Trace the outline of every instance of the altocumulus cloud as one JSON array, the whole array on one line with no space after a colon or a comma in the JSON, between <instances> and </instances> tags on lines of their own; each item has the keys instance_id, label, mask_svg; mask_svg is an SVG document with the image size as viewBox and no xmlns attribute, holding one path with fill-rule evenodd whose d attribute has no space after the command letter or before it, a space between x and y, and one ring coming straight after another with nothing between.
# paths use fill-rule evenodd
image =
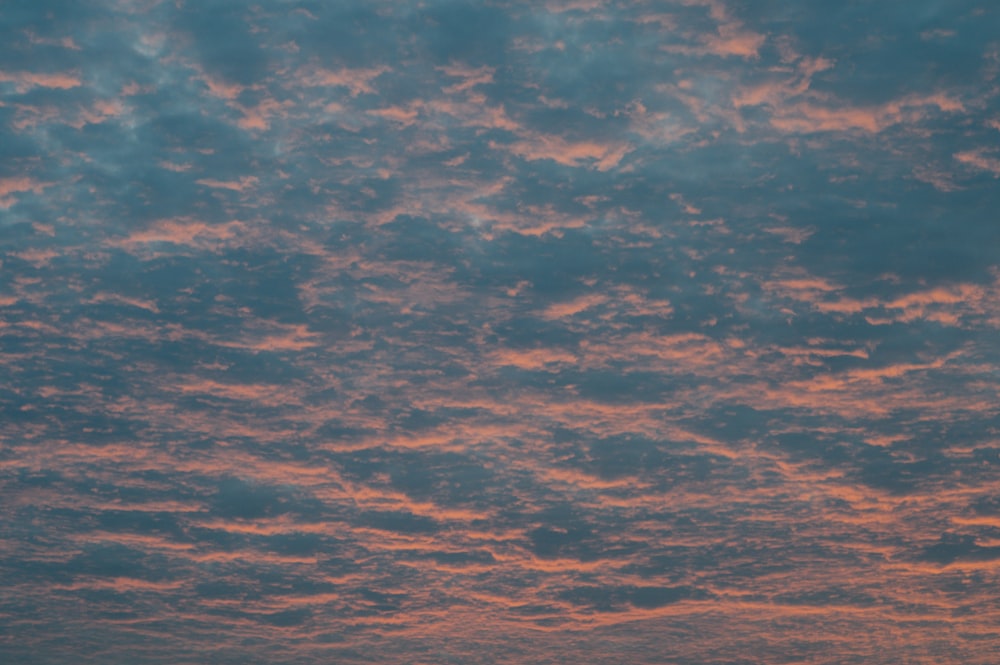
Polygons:
<instances>
[{"instance_id":1,"label":"altocumulus cloud","mask_svg":"<svg viewBox=\"0 0 1000 665\"><path fill-rule=\"evenodd\" d=\"M982 0L844 4L710 0L491 2L130 1L95 3L10 0L0 14L0 657L12 663L871 663L993 663L999 643L1000 234L993 213L1000 201L999 9Z\"/></svg>"}]
</instances>

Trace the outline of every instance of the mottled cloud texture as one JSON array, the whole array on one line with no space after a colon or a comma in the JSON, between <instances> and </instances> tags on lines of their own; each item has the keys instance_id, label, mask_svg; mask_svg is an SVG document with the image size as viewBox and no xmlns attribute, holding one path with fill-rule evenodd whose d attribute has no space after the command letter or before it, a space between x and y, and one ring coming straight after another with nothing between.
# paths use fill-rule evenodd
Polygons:
<instances>
[{"instance_id":1,"label":"mottled cloud texture","mask_svg":"<svg viewBox=\"0 0 1000 665\"><path fill-rule=\"evenodd\" d=\"M1000 5L982 0L847 2L676 0L422 1L6 0L0 11L0 662L15 664L638 663L997 663L1000 634Z\"/></svg>"}]
</instances>

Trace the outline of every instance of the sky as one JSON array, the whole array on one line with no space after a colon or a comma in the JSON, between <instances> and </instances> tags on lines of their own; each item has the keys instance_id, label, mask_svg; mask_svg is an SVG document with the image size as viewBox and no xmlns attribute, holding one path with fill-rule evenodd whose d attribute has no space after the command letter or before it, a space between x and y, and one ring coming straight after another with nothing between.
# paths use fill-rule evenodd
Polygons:
<instances>
[{"instance_id":1,"label":"sky","mask_svg":"<svg viewBox=\"0 0 1000 665\"><path fill-rule=\"evenodd\" d=\"M455 1L3 0L0 24L0 661L13 664L328 664L993 664L1000 649L1000 85L1000 5L986 0L629 0Z\"/></svg>"}]
</instances>

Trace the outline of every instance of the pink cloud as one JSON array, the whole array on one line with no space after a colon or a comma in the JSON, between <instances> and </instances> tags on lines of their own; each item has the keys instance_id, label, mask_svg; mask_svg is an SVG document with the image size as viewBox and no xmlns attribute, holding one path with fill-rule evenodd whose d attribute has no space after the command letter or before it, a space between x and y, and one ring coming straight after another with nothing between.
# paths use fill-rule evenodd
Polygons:
<instances>
[{"instance_id":1,"label":"pink cloud","mask_svg":"<svg viewBox=\"0 0 1000 665\"><path fill-rule=\"evenodd\" d=\"M570 301L554 304L546 308L542 314L543 318L552 320L562 318L569 317L601 304L607 301L607 297L602 294L592 294L579 297Z\"/></svg>"},{"instance_id":2,"label":"pink cloud","mask_svg":"<svg viewBox=\"0 0 1000 665\"><path fill-rule=\"evenodd\" d=\"M16 253L15 256L35 266L36 268L46 266L50 263L52 259L58 257L60 253L52 249L38 249L27 249Z\"/></svg>"},{"instance_id":3,"label":"pink cloud","mask_svg":"<svg viewBox=\"0 0 1000 665\"><path fill-rule=\"evenodd\" d=\"M930 184L936 189L943 192L950 192L963 189L952 180L952 173L944 169L927 165L916 165L913 170L913 176L916 180Z\"/></svg>"},{"instance_id":4,"label":"pink cloud","mask_svg":"<svg viewBox=\"0 0 1000 665\"><path fill-rule=\"evenodd\" d=\"M654 144L667 145L672 144L697 131L695 126L686 125L669 113L649 111L639 102L630 107L631 129L647 141Z\"/></svg>"},{"instance_id":5,"label":"pink cloud","mask_svg":"<svg viewBox=\"0 0 1000 665\"><path fill-rule=\"evenodd\" d=\"M452 99L435 99L427 102L427 108L431 111L448 115L457 118L464 126L498 129L513 132L523 131L520 125L508 116L503 105L493 106L488 105L485 97L477 93L468 92L464 100Z\"/></svg>"},{"instance_id":6,"label":"pink cloud","mask_svg":"<svg viewBox=\"0 0 1000 665\"><path fill-rule=\"evenodd\" d=\"M27 36L30 43L39 45L56 46L76 51L81 50L80 46L78 46L72 36L60 38L46 38L38 35L31 31L27 31Z\"/></svg>"},{"instance_id":7,"label":"pink cloud","mask_svg":"<svg viewBox=\"0 0 1000 665\"><path fill-rule=\"evenodd\" d=\"M778 112L771 120L772 126L781 131L792 133L802 133L828 131L843 131L859 129L872 133L880 131L884 126L882 117L876 110L856 108L831 109L806 103L789 107Z\"/></svg>"},{"instance_id":8,"label":"pink cloud","mask_svg":"<svg viewBox=\"0 0 1000 665\"><path fill-rule=\"evenodd\" d=\"M309 331L305 325L293 325L291 326L277 326L277 332L262 334L254 340L242 342L239 346L257 351L300 351L318 346L317 333Z\"/></svg>"},{"instance_id":9,"label":"pink cloud","mask_svg":"<svg viewBox=\"0 0 1000 665\"><path fill-rule=\"evenodd\" d=\"M775 109L771 119L771 125L780 131L790 133L804 133L860 130L870 133L878 133L891 126L899 124L914 124L925 120L930 114L930 109L936 107L939 112L951 113L964 111L964 105L959 101L942 94L934 94L927 96L911 96L881 105L870 107L828 106L809 101L790 103Z\"/></svg>"},{"instance_id":10,"label":"pink cloud","mask_svg":"<svg viewBox=\"0 0 1000 665\"><path fill-rule=\"evenodd\" d=\"M365 68L352 69L344 68L334 71L317 67L301 74L298 81L302 84L311 87L345 87L349 89L353 97L365 93L375 93L372 81L389 69L385 67Z\"/></svg>"},{"instance_id":11,"label":"pink cloud","mask_svg":"<svg viewBox=\"0 0 1000 665\"><path fill-rule=\"evenodd\" d=\"M13 82L19 92L24 92L33 87L40 87L54 89L68 89L78 87L82 85L79 75L74 73L47 73L25 72L8 72L0 71L0 82Z\"/></svg>"},{"instance_id":12,"label":"pink cloud","mask_svg":"<svg viewBox=\"0 0 1000 665\"><path fill-rule=\"evenodd\" d=\"M256 176L244 176L235 181L222 181L209 178L196 180L196 183L207 187L231 190L231 191L244 192L256 186L259 180Z\"/></svg>"},{"instance_id":13,"label":"pink cloud","mask_svg":"<svg viewBox=\"0 0 1000 665\"><path fill-rule=\"evenodd\" d=\"M579 361L576 356L568 352L556 349L541 349L521 350L505 349L494 354L493 359L499 365L507 365L530 370L539 369L564 364L574 364Z\"/></svg>"},{"instance_id":14,"label":"pink cloud","mask_svg":"<svg viewBox=\"0 0 1000 665\"><path fill-rule=\"evenodd\" d=\"M279 406L288 402L280 386L263 384L233 383L223 383L215 381L202 379L191 379L176 386L177 390L182 393L208 394L212 396L241 401L248 401L267 406Z\"/></svg>"},{"instance_id":15,"label":"pink cloud","mask_svg":"<svg viewBox=\"0 0 1000 665\"><path fill-rule=\"evenodd\" d=\"M0 197L6 196L10 194L30 191L34 193L41 193L44 189L54 184L41 182L29 177L16 177L14 178L6 178L0 179Z\"/></svg>"},{"instance_id":16,"label":"pink cloud","mask_svg":"<svg viewBox=\"0 0 1000 665\"><path fill-rule=\"evenodd\" d=\"M88 124L99 124L105 122L110 119L122 116L126 110L124 104L119 100L113 99L111 100L100 100L96 102L89 108L83 109L75 119L67 123L75 128L79 129Z\"/></svg>"},{"instance_id":17,"label":"pink cloud","mask_svg":"<svg viewBox=\"0 0 1000 665\"><path fill-rule=\"evenodd\" d=\"M59 122L64 116L67 110L52 106L39 106L17 105L14 119L12 126L19 131L32 129L44 123L51 122Z\"/></svg>"},{"instance_id":18,"label":"pink cloud","mask_svg":"<svg viewBox=\"0 0 1000 665\"><path fill-rule=\"evenodd\" d=\"M285 115L293 103L289 101L279 102L272 98L266 98L256 105L249 107L234 103L230 106L237 109L244 115L237 122L237 126L245 130L254 130L263 131L270 128L271 119L276 116L281 117Z\"/></svg>"},{"instance_id":19,"label":"pink cloud","mask_svg":"<svg viewBox=\"0 0 1000 665\"><path fill-rule=\"evenodd\" d=\"M806 240L815 233L815 229L806 229L794 227L778 226L780 227L770 227L762 229L767 232L780 237L784 242L794 244L800 244Z\"/></svg>"},{"instance_id":20,"label":"pink cloud","mask_svg":"<svg viewBox=\"0 0 1000 665\"><path fill-rule=\"evenodd\" d=\"M717 22L715 33L688 35L688 38L700 42L698 46L672 44L661 47L664 51L683 53L693 55L713 55L721 57L740 57L746 59L757 59L760 49L766 41L766 36L745 28L741 22L731 16L725 5L719 0L681 0L682 5L708 7L710 17Z\"/></svg>"},{"instance_id":21,"label":"pink cloud","mask_svg":"<svg viewBox=\"0 0 1000 665\"><path fill-rule=\"evenodd\" d=\"M201 77L207 86L210 94L220 99L231 101L236 99L245 89L243 86L227 82L223 80L204 74Z\"/></svg>"},{"instance_id":22,"label":"pink cloud","mask_svg":"<svg viewBox=\"0 0 1000 665\"><path fill-rule=\"evenodd\" d=\"M6 178L0 179L0 209L5 209L9 208L15 204L17 200L16 195L26 192L31 192L36 194L40 194L47 188L53 186L54 183L50 183L42 182L30 177L25 177Z\"/></svg>"},{"instance_id":23,"label":"pink cloud","mask_svg":"<svg viewBox=\"0 0 1000 665\"><path fill-rule=\"evenodd\" d=\"M413 106L405 107L394 106L390 107L375 109L367 111L367 114L393 121L405 126L412 125L419 115L418 109Z\"/></svg>"},{"instance_id":24,"label":"pink cloud","mask_svg":"<svg viewBox=\"0 0 1000 665\"><path fill-rule=\"evenodd\" d=\"M237 126L245 130L252 130L263 131L270 128L270 119L276 115L280 115L291 106L292 102L279 102L268 95L260 102L252 106L246 106L238 101L239 97L247 90L258 91L263 89L262 85L245 86L229 82L210 75L196 67L199 71L197 77L207 86L209 95L225 102L226 106L240 113L241 117L236 122Z\"/></svg>"},{"instance_id":25,"label":"pink cloud","mask_svg":"<svg viewBox=\"0 0 1000 665\"><path fill-rule=\"evenodd\" d=\"M146 310L155 313L159 312L158 306L154 301L128 297L117 293L102 293L95 294L87 303L110 303L126 305Z\"/></svg>"},{"instance_id":26,"label":"pink cloud","mask_svg":"<svg viewBox=\"0 0 1000 665\"><path fill-rule=\"evenodd\" d=\"M166 161L162 161L158 164L161 168L175 172L185 172L190 171L193 165L190 163L179 164L172 162Z\"/></svg>"},{"instance_id":27,"label":"pink cloud","mask_svg":"<svg viewBox=\"0 0 1000 665\"><path fill-rule=\"evenodd\" d=\"M955 153L954 157L957 161L977 169L987 171L991 173L996 177L1000 177L1000 159L985 155L983 149Z\"/></svg>"},{"instance_id":28,"label":"pink cloud","mask_svg":"<svg viewBox=\"0 0 1000 665\"><path fill-rule=\"evenodd\" d=\"M624 156L632 150L632 146L622 142L603 143L596 141L585 141L573 142L557 136L543 135L535 135L532 139L519 141L509 144L498 144L491 141L490 146L495 149L504 149L528 161L551 160L566 166L578 166L586 164L599 171L606 171L618 166Z\"/></svg>"},{"instance_id":29,"label":"pink cloud","mask_svg":"<svg viewBox=\"0 0 1000 665\"><path fill-rule=\"evenodd\" d=\"M858 313L868 309L874 308L879 306L879 301L874 298L859 299L851 298L840 298L834 301L827 301L815 302L814 306L818 311L823 312L850 314Z\"/></svg>"},{"instance_id":30,"label":"pink cloud","mask_svg":"<svg viewBox=\"0 0 1000 665\"><path fill-rule=\"evenodd\" d=\"M812 277L802 277L800 278L789 278L780 280L773 282L765 283L765 288L773 288L783 290L788 290L797 292L804 291L821 291L825 292L838 290L841 288L825 279Z\"/></svg>"},{"instance_id":31,"label":"pink cloud","mask_svg":"<svg viewBox=\"0 0 1000 665\"><path fill-rule=\"evenodd\" d=\"M99 124L126 114L128 109L120 99L105 99L96 101L87 107L78 106L74 107L66 105L32 106L19 104L15 106L15 118L12 124L16 130L32 129L46 123L57 123L80 129L87 125Z\"/></svg>"},{"instance_id":32,"label":"pink cloud","mask_svg":"<svg viewBox=\"0 0 1000 665\"><path fill-rule=\"evenodd\" d=\"M766 40L764 35L744 30L737 24L730 23L719 27L719 34L706 37L705 44L709 52L722 56L737 56L746 59L750 59L758 57L759 50Z\"/></svg>"},{"instance_id":33,"label":"pink cloud","mask_svg":"<svg viewBox=\"0 0 1000 665\"><path fill-rule=\"evenodd\" d=\"M134 232L125 238L113 243L126 248L132 248L151 243L167 243L197 247L211 246L235 237L238 232L245 231L245 225L237 220L219 225L211 225L189 218L172 219L160 220L144 230Z\"/></svg>"},{"instance_id":34,"label":"pink cloud","mask_svg":"<svg viewBox=\"0 0 1000 665\"><path fill-rule=\"evenodd\" d=\"M444 93L451 94L458 92L466 91L478 85L485 84L493 82L493 77L495 72L494 68L486 66L474 68L458 65L451 65L437 68L448 76L461 79L461 81L443 89Z\"/></svg>"},{"instance_id":35,"label":"pink cloud","mask_svg":"<svg viewBox=\"0 0 1000 665\"><path fill-rule=\"evenodd\" d=\"M994 303L1000 298L1000 278L988 285L961 283L950 286L914 291L890 298L868 297L858 298L845 295L842 285L805 275L766 281L762 283L763 288L774 296L809 303L816 311L832 314L864 314L871 326L919 320L933 321L948 326L962 326L973 320L991 322L997 315L998 309Z\"/></svg>"}]
</instances>

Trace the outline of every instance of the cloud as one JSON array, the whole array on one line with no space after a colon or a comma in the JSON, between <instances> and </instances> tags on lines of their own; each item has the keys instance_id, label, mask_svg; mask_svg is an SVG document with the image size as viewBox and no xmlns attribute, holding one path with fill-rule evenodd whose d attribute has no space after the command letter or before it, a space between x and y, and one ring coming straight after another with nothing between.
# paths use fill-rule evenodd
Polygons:
<instances>
[{"instance_id":1,"label":"cloud","mask_svg":"<svg viewBox=\"0 0 1000 665\"><path fill-rule=\"evenodd\" d=\"M510 144L497 144L492 147L505 149L522 158L530 161L541 160L550 160L566 166L590 165L599 171L606 171L617 167L623 158L629 153L632 147L627 144L605 144L588 141L569 141L559 137L540 135L527 140L517 141Z\"/></svg>"},{"instance_id":2,"label":"cloud","mask_svg":"<svg viewBox=\"0 0 1000 665\"><path fill-rule=\"evenodd\" d=\"M376 92L371 82L389 70L383 67L377 68L363 68L353 69L343 68L333 71L317 67L303 72L300 77L302 84L311 87L346 87L353 96L367 93L372 94Z\"/></svg>"},{"instance_id":3,"label":"cloud","mask_svg":"<svg viewBox=\"0 0 1000 665\"><path fill-rule=\"evenodd\" d=\"M31 72L8 72L0 71L0 83L13 83L19 92L25 92L35 87L62 90L77 88L83 84L76 72L57 72L53 73Z\"/></svg>"},{"instance_id":4,"label":"cloud","mask_svg":"<svg viewBox=\"0 0 1000 665\"><path fill-rule=\"evenodd\" d=\"M668 51L693 55L712 55L724 58L734 56L746 59L756 59L767 38L765 35L746 28L743 23L734 17L725 3L717 0L682 0L679 4L683 5L707 8L710 17L715 23L714 30L696 33L697 46L671 44L660 47Z\"/></svg>"},{"instance_id":5,"label":"cloud","mask_svg":"<svg viewBox=\"0 0 1000 665\"><path fill-rule=\"evenodd\" d=\"M982 150L969 151L956 153L954 157L958 162L980 170L988 171L996 177L1000 177L1000 159L995 158L984 154Z\"/></svg>"},{"instance_id":6,"label":"cloud","mask_svg":"<svg viewBox=\"0 0 1000 665\"><path fill-rule=\"evenodd\" d=\"M195 181L198 184L213 188L230 190L231 191L242 192L255 186L260 180L254 176L243 176L239 180L231 181L222 181L209 178L199 179Z\"/></svg>"},{"instance_id":7,"label":"cloud","mask_svg":"<svg viewBox=\"0 0 1000 665\"><path fill-rule=\"evenodd\" d=\"M771 122L774 127L784 132L816 132L861 130L871 133L876 133L899 123L917 123L927 117L927 109L933 107L946 113L964 110L961 102L939 95L932 95L928 97L913 97L872 108L831 108L808 103L787 106L777 111Z\"/></svg>"},{"instance_id":8,"label":"cloud","mask_svg":"<svg viewBox=\"0 0 1000 665\"><path fill-rule=\"evenodd\" d=\"M11 207L18 199L18 195L26 192L30 192L36 194L42 194L47 187L51 187L53 183L44 183L30 177L18 176L20 177L4 178L0 179L0 207L5 208Z\"/></svg>"}]
</instances>

